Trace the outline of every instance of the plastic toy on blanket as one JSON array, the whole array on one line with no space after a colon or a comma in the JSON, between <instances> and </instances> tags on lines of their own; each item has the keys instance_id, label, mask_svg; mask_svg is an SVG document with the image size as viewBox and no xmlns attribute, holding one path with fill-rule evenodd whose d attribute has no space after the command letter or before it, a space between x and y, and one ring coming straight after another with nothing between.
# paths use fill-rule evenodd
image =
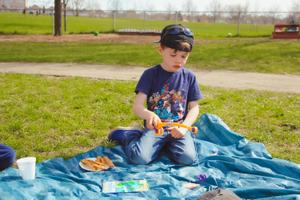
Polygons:
<instances>
[{"instance_id":1,"label":"plastic toy on blanket","mask_svg":"<svg viewBox=\"0 0 300 200\"><path fill-rule=\"evenodd\" d=\"M163 128L166 127L180 127L185 128L192 132L192 133L197 134L198 132L198 128L195 126L190 126L183 124L175 122L160 122L162 123L158 123L155 129L156 131L156 136L158 136L162 135L163 131Z\"/></svg>"}]
</instances>

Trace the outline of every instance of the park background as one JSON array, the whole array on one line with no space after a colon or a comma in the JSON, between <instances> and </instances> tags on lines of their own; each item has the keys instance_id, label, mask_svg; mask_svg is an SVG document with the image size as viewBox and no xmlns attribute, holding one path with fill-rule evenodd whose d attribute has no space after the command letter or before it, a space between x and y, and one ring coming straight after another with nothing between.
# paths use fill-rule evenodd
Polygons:
<instances>
[{"instance_id":1,"label":"park background","mask_svg":"<svg viewBox=\"0 0 300 200\"><path fill-rule=\"evenodd\" d=\"M195 34L196 44L188 64L192 69L219 70L229 70L300 76L300 40L272 40L273 25L279 23L287 24L294 23L299 24L300 10L299 1L290 1L289 7L282 10L275 6L266 10L252 11L247 3L243 4L222 5L220 1L211 1L206 10L194 10L197 6L197 1L182 1L181 10L166 5L163 10L152 10L150 5L147 9L127 9L124 5L126 1L111 1L104 11L98 1L64 1L66 10L62 9L62 36L52 36L54 32L54 8L53 1L45 1L44 3L27 5L26 1L15 1L17 6L8 5L6 0L2 0L0 8L0 62L44 62L106 64L122 67L139 66L150 66L161 62L154 46L150 39L137 43L134 38L148 38L144 35L156 34L166 25L172 23L181 23L191 28ZM36 156L41 161L57 157L71 157L89 150L99 145L110 146L114 145L106 140L107 132L120 125L130 126L142 123L131 111L134 95L135 81L113 81L74 77L60 77L13 74L0 74L0 141L11 146L17 150L17 157ZM201 86L205 98L199 102L201 114L208 112L218 115L235 131L243 135L250 140L263 143L274 157L300 162L300 95L293 93L281 93L251 90L238 90ZM126 34L134 34L132 41L102 40L108 34ZM40 41L34 40L34 34L37 38L43 35L55 39ZM58 39L70 36L81 39L69 41ZM95 38L89 41L83 39L78 34ZM26 38L33 36L32 40L26 41Z\"/></svg>"}]
</instances>

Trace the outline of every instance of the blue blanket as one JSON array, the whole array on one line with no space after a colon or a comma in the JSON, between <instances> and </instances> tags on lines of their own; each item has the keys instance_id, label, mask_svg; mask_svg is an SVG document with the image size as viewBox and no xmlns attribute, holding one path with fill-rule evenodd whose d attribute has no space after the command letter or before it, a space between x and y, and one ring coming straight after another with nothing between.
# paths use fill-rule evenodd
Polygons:
<instances>
[{"instance_id":1,"label":"blue blanket","mask_svg":"<svg viewBox=\"0 0 300 200\"><path fill-rule=\"evenodd\" d=\"M195 141L198 153L198 161L194 165L182 167L173 163L163 156L157 161L148 165L132 165L128 163L120 146L113 148L98 147L90 151L67 160L57 158L45 161L37 165L37 178L32 181L23 181L19 175L17 169L10 168L0 173L0 199L115 199L195 199L210 190L217 188L225 188L231 190L243 199L258 199L262 200L273 199L300 199L300 165L283 160L272 158L265 148L263 144L250 142L240 135L230 130L226 124L216 116L205 113L196 124L199 129L199 134ZM102 194L102 182L109 180L132 180L135 179L146 179L151 189L146 192L134 193ZM117 167L106 171L98 172L83 172L78 164L81 159L88 157L94 157L98 155L107 155ZM188 182L199 183L198 187L192 190L184 188L183 184ZM198 175L206 175L207 179L203 181L198 180Z\"/></svg>"}]
</instances>

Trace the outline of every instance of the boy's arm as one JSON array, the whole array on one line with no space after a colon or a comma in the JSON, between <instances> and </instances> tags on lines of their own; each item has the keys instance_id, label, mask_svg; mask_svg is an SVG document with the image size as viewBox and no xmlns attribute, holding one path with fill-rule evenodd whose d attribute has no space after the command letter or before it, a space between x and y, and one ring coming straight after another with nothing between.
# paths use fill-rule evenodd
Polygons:
<instances>
[{"instance_id":1,"label":"boy's arm","mask_svg":"<svg viewBox=\"0 0 300 200\"><path fill-rule=\"evenodd\" d=\"M188 108L189 106L188 110L189 109L186 117L184 121L183 120L183 124L185 124L189 126L193 125L197 118L199 114L199 106L197 101L191 101L190 103L189 101Z\"/></svg>"},{"instance_id":2,"label":"boy's arm","mask_svg":"<svg viewBox=\"0 0 300 200\"><path fill-rule=\"evenodd\" d=\"M153 112L149 111L144 105L147 99L147 95L141 92L139 92L136 96L135 101L133 106L133 110L136 115L145 120L146 120L146 124L147 128L152 129L154 129L157 125L157 123L161 122L160 118Z\"/></svg>"},{"instance_id":3,"label":"boy's arm","mask_svg":"<svg viewBox=\"0 0 300 200\"><path fill-rule=\"evenodd\" d=\"M188 105L188 109L189 109L186 117L184 121L183 120L183 124L190 126L193 125L197 118L199 113L199 106L197 101L190 101ZM184 128L172 128L174 127L170 128L172 137L176 138L180 138L184 137L185 133L186 133L186 129Z\"/></svg>"}]
</instances>

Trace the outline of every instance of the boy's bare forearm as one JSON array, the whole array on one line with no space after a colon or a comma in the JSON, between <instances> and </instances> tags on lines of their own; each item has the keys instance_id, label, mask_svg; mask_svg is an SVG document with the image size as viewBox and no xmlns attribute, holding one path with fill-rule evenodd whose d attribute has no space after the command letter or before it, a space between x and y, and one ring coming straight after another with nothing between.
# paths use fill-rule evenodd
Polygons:
<instances>
[{"instance_id":1,"label":"boy's bare forearm","mask_svg":"<svg viewBox=\"0 0 300 200\"><path fill-rule=\"evenodd\" d=\"M134 105L133 110L136 115L145 120L147 120L149 115L150 115L150 112L152 112L147 109L142 105Z\"/></svg>"},{"instance_id":2,"label":"boy's bare forearm","mask_svg":"<svg viewBox=\"0 0 300 200\"><path fill-rule=\"evenodd\" d=\"M154 129L160 121L159 117L153 112L149 111L144 105L145 102L147 97L144 93L138 93L135 100L133 108L134 113L141 118L145 120L146 120L146 127L150 129Z\"/></svg>"},{"instance_id":3,"label":"boy's bare forearm","mask_svg":"<svg viewBox=\"0 0 300 200\"><path fill-rule=\"evenodd\" d=\"M146 100L147 97L146 94L142 93L138 93L136 96L135 101L133 107L133 112L138 116L141 118L146 120L149 115L149 110L145 108L144 104Z\"/></svg>"},{"instance_id":4,"label":"boy's bare forearm","mask_svg":"<svg viewBox=\"0 0 300 200\"><path fill-rule=\"evenodd\" d=\"M197 118L199 114L199 106L197 102L190 102L189 107L190 107L187 115L183 123L184 124L188 125L189 126L193 125L197 119Z\"/></svg>"}]
</instances>

